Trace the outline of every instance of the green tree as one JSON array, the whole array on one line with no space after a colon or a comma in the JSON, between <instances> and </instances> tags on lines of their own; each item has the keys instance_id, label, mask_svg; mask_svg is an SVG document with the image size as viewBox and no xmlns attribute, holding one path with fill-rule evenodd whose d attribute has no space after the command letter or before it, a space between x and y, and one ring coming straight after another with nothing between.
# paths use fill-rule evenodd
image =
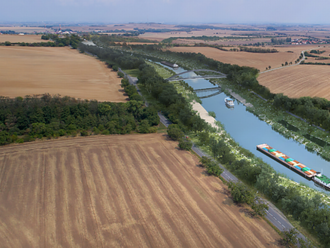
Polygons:
<instances>
[{"instance_id":1,"label":"green tree","mask_svg":"<svg viewBox=\"0 0 330 248\"><path fill-rule=\"evenodd\" d=\"M203 132L201 132L198 134L199 142L201 145L205 145L208 144L210 139L209 132L205 131Z\"/></svg>"},{"instance_id":2,"label":"green tree","mask_svg":"<svg viewBox=\"0 0 330 248\"><path fill-rule=\"evenodd\" d=\"M192 142L190 140L183 138L179 140L179 148L183 150L191 150L192 146Z\"/></svg>"},{"instance_id":3,"label":"green tree","mask_svg":"<svg viewBox=\"0 0 330 248\"><path fill-rule=\"evenodd\" d=\"M172 124L168 126L167 132L170 138L174 140L179 140L183 138L184 136L184 134L177 124Z\"/></svg>"},{"instance_id":4,"label":"green tree","mask_svg":"<svg viewBox=\"0 0 330 248\"><path fill-rule=\"evenodd\" d=\"M251 207L254 211L253 215L265 216L266 214L266 210L270 209L269 208L269 206L267 204L263 203L259 197L256 197L254 201L252 202Z\"/></svg>"},{"instance_id":5,"label":"green tree","mask_svg":"<svg viewBox=\"0 0 330 248\"><path fill-rule=\"evenodd\" d=\"M150 124L149 124L148 120L143 120L139 123L141 124L138 126L138 131L141 133L149 133Z\"/></svg>"},{"instance_id":6,"label":"green tree","mask_svg":"<svg viewBox=\"0 0 330 248\"><path fill-rule=\"evenodd\" d=\"M280 244L286 247L295 247L298 241L297 237L298 233L296 229L295 228L291 228L293 229L283 231L282 234L283 238L280 240Z\"/></svg>"},{"instance_id":7,"label":"green tree","mask_svg":"<svg viewBox=\"0 0 330 248\"><path fill-rule=\"evenodd\" d=\"M228 187L231 191L231 194L233 198L234 202L239 203L246 203L250 205L254 202L255 197L255 193L245 185L243 183L239 182L238 183L230 182Z\"/></svg>"}]
</instances>

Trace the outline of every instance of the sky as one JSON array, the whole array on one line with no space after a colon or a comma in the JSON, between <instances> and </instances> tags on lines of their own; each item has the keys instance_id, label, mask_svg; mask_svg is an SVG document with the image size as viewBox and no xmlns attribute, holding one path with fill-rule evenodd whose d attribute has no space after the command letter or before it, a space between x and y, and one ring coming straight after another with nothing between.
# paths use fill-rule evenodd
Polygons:
<instances>
[{"instance_id":1,"label":"sky","mask_svg":"<svg viewBox=\"0 0 330 248\"><path fill-rule=\"evenodd\" d=\"M1 0L0 18L0 22L67 22L112 23L145 22L174 23L189 23L193 24L202 23L277 23L330 24L330 0L324 0L241 0L135 0Z\"/></svg>"}]
</instances>

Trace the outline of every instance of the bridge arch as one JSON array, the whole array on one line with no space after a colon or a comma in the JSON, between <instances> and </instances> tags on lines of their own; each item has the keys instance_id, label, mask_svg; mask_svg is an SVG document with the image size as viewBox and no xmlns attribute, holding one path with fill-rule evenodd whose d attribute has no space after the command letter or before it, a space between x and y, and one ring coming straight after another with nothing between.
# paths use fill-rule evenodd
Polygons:
<instances>
[{"instance_id":1,"label":"bridge arch","mask_svg":"<svg viewBox=\"0 0 330 248\"><path fill-rule=\"evenodd\" d=\"M180 73L177 74L170 77L165 80L170 81L175 81L189 79L196 79L201 78L205 79L218 78L226 78L226 75L218 71L211 70L205 69L197 69L195 70L191 70ZM191 77L191 76L186 77L182 77L180 76L187 73L191 73L189 72L210 72L218 74L219 75L208 75L204 76L200 75Z\"/></svg>"},{"instance_id":2,"label":"bridge arch","mask_svg":"<svg viewBox=\"0 0 330 248\"><path fill-rule=\"evenodd\" d=\"M209 98L211 97L219 94L222 93L221 87L219 86L215 87L209 88L198 89L195 89L194 91L200 99Z\"/></svg>"}]
</instances>

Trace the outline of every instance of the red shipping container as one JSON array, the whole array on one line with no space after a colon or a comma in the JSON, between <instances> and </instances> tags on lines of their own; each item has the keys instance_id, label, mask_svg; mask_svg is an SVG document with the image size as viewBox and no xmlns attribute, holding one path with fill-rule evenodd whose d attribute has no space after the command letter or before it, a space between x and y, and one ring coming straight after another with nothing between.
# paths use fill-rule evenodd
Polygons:
<instances>
[{"instance_id":1,"label":"red shipping container","mask_svg":"<svg viewBox=\"0 0 330 248\"><path fill-rule=\"evenodd\" d=\"M316 171L314 170L310 170L311 172L316 173Z\"/></svg>"},{"instance_id":2,"label":"red shipping container","mask_svg":"<svg viewBox=\"0 0 330 248\"><path fill-rule=\"evenodd\" d=\"M296 165L292 162L288 162L289 164L293 166L294 165Z\"/></svg>"}]
</instances>

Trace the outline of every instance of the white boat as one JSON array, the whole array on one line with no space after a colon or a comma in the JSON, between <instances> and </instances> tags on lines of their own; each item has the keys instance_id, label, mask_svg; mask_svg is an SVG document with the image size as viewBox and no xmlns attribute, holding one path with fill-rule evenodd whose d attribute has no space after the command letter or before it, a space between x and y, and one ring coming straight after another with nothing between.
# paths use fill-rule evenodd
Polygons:
<instances>
[{"instance_id":1,"label":"white boat","mask_svg":"<svg viewBox=\"0 0 330 248\"><path fill-rule=\"evenodd\" d=\"M229 99L228 97L224 99L225 103L228 107L234 107L234 102L230 97Z\"/></svg>"}]
</instances>

